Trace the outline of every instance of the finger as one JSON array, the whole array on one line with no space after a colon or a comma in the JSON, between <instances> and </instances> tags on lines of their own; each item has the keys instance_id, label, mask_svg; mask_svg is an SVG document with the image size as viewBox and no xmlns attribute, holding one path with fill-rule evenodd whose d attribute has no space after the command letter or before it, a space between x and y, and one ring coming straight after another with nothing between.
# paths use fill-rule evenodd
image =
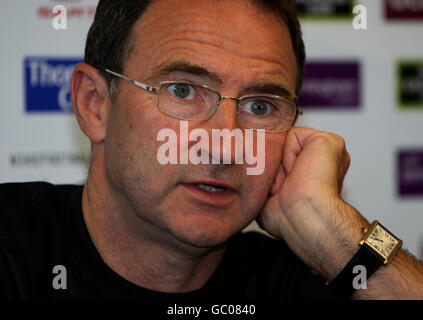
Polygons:
<instances>
[{"instance_id":1,"label":"finger","mask_svg":"<svg viewBox=\"0 0 423 320\"><path fill-rule=\"evenodd\" d=\"M349 168L351 162L351 158L348 152L346 150L345 153L342 165L340 166L339 179L338 178L339 194L341 191L343 186L343 182L346 174Z\"/></svg>"},{"instance_id":2,"label":"finger","mask_svg":"<svg viewBox=\"0 0 423 320\"><path fill-rule=\"evenodd\" d=\"M313 129L309 128L297 127L292 127L288 132L285 143L282 160L283 165L285 169L286 173L288 173L292 170L297 157L300 153L306 144L307 140L312 136L318 133L320 131Z\"/></svg>"}]
</instances>

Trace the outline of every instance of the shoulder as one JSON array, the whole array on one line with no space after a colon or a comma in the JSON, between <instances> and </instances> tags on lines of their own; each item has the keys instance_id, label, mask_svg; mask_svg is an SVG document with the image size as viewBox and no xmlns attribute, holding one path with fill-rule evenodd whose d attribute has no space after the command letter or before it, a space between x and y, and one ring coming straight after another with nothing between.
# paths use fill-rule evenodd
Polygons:
<instances>
[{"instance_id":1,"label":"shoulder","mask_svg":"<svg viewBox=\"0 0 423 320\"><path fill-rule=\"evenodd\" d=\"M80 188L82 186L72 185L54 185L50 183L44 182L19 182L15 183L0 183L0 205L16 205L23 204L29 200L43 199L51 195L56 192L64 191L69 190Z\"/></svg>"},{"instance_id":2,"label":"shoulder","mask_svg":"<svg viewBox=\"0 0 423 320\"><path fill-rule=\"evenodd\" d=\"M53 189L53 185L49 183L43 182L25 182L21 183L4 183L0 184L0 206L4 207L11 206L16 206L23 205L28 202L34 198L39 198L50 194Z\"/></svg>"},{"instance_id":3,"label":"shoulder","mask_svg":"<svg viewBox=\"0 0 423 320\"><path fill-rule=\"evenodd\" d=\"M49 283L45 278L50 275L51 265L55 264L55 258L63 255L63 246L66 238L65 231L65 216L68 209L71 196L76 190L82 191L82 186L74 186L66 185L60 186L42 182L30 182L28 183L12 183L0 184L0 298L3 294L9 297L28 297L41 287L38 283Z\"/></svg>"},{"instance_id":4,"label":"shoulder","mask_svg":"<svg viewBox=\"0 0 423 320\"><path fill-rule=\"evenodd\" d=\"M63 193L70 192L82 188L82 186L74 185L55 185L45 182L21 182L17 183L0 183L0 207L10 207L25 206L29 204L49 199L53 196L59 196Z\"/></svg>"},{"instance_id":5,"label":"shoulder","mask_svg":"<svg viewBox=\"0 0 423 320\"><path fill-rule=\"evenodd\" d=\"M66 206L65 203L70 193L82 188L82 186L64 185L55 185L44 182L28 182L24 183L10 183L0 184L0 233L4 239L5 235L12 237L24 236L27 237L38 230L43 229L42 224L47 221L57 218L63 211L62 209Z\"/></svg>"},{"instance_id":6,"label":"shoulder","mask_svg":"<svg viewBox=\"0 0 423 320\"><path fill-rule=\"evenodd\" d=\"M71 185L55 185L45 182L23 182L21 183L8 183L0 184L0 219L6 215L8 211L21 212L17 209L34 209L42 207L51 206L64 201L70 193L77 190L81 190L83 186ZM30 212L25 211L25 215L30 215Z\"/></svg>"}]
</instances>

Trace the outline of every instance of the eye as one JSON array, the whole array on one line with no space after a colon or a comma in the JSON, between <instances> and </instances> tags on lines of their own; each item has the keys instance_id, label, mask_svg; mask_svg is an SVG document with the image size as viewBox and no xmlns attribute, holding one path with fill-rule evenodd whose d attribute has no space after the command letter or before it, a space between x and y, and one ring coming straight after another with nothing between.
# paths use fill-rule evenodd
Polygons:
<instances>
[{"instance_id":1,"label":"eye","mask_svg":"<svg viewBox=\"0 0 423 320\"><path fill-rule=\"evenodd\" d=\"M266 116L270 114L271 114L274 109L274 106L270 102L260 99L256 99L254 100L250 100L244 103L243 102L242 109L247 112L257 116Z\"/></svg>"},{"instance_id":2,"label":"eye","mask_svg":"<svg viewBox=\"0 0 423 320\"><path fill-rule=\"evenodd\" d=\"M194 98L195 94L195 87L186 83L174 83L176 84L172 84L167 87L168 92L175 97L186 100L191 100Z\"/></svg>"}]
</instances>

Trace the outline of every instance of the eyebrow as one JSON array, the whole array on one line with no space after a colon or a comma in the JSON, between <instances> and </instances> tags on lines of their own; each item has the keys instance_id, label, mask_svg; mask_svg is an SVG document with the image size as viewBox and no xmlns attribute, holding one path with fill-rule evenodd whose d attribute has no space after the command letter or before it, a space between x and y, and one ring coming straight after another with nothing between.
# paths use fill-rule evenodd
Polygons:
<instances>
[{"instance_id":1,"label":"eyebrow","mask_svg":"<svg viewBox=\"0 0 423 320\"><path fill-rule=\"evenodd\" d=\"M160 65L153 70L153 76L150 78L155 78L163 76L168 75L174 72L181 72L188 73L194 75L206 77L212 80L221 84L223 81L216 73L212 72L205 68L199 65L193 64L184 60L178 60L170 63L164 63Z\"/></svg>"},{"instance_id":2,"label":"eyebrow","mask_svg":"<svg viewBox=\"0 0 423 320\"><path fill-rule=\"evenodd\" d=\"M260 83L252 84L242 90L242 92L248 93L258 94L262 93L263 94L271 94L291 99L291 100L295 101L299 100L297 99L299 98L283 85L278 84L270 82L263 82L265 83Z\"/></svg>"},{"instance_id":3,"label":"eyebrow","mask_svg":"<svg viewBox=\"0 0 423 320\"><path fill-rule=\"evenodd\" d=\"M223 80L215 73L199 65L191 63L185 60L178 60L168 63L162 63L157 67L153 69L152 77L149 79L152 79L168 75L174 72L181 72L188 73L194 75L206 77L220 84L223 84ZM245 93L272 94L287 98L295 101L299 98L283 85L278 84L271 82L265 82L261 83L254 83L248 86L241 91Z\"/></svg>"}]
</instances>

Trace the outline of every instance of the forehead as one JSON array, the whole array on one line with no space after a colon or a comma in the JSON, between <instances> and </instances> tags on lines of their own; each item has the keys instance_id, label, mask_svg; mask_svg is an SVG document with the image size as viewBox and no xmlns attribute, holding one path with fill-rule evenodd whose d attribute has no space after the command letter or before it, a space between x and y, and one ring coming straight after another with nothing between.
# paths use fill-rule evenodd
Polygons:
<instances>
[{"instance_id":1,"label":"forehead","mask_svg":"<svg viewBox=\"0 0 423 320\"><path fill-rule=\"evenodd\" d=\"M296 67L295 58L288 29L280 16L275 13L265 11L248 1L240 0L192 0L188 1L172 0L155 0L141 18L134 26L131 35L131 40L133 49L125 65L125 70L136 70L146 79L157 66L182 59L204 67L220 76L224 80L233 80L237 76L249 81L248 77L255 77L255 80L270 80L290 82L285 84L293 90L295 85ZM256 79L261 77L266 79Z\"/></svg>"}]
</instances>

